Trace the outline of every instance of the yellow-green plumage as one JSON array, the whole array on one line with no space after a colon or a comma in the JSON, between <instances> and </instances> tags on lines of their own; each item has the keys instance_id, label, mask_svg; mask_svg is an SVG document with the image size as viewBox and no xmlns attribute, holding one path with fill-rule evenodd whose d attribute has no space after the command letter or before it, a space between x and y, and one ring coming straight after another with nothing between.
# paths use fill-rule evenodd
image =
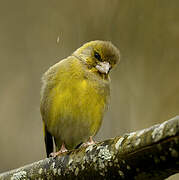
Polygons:
<instances>
[{"instance_id":1,"label":"yellow-green plumage","mask_svg":"<svg viewBox=\"0 0 179 180\"><path fill-rule=\"evenodd\" d=\"M104 113L108 104L110 92L109 87L109 81L108 74L104 74L99 72L96 68L97 60L93 56L94 49L93 46L96 48L95 53L97 51L103 55L100 56L113 57L115 54L115 58L119 58L118 52L101 52L106 48L105 43L107 46L109 42L99 41L92 41L92 44L88 43L78 49L75 53L51 67L43 76L43 82L41 94L41 111L42 117L44 124L46 130L49 135L53 136L55 140L58 151L63 142L66 146L66 147L71 149L78 145L78 144L87 140L89 136L93 136L96 134L100 127ZM111 66L115 65L118 59L113 65L111 60ZM118 50L110 44L114 50Z\"/></svg>"}]
</instances>

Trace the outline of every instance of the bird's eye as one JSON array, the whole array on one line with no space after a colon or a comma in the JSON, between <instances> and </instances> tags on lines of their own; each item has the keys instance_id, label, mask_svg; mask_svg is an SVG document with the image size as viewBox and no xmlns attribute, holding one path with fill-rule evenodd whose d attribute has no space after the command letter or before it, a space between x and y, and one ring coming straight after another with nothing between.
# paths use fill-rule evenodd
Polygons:
<instances>
[{"instance_id":1,"label":"bird's eye","mask_svg":"<svg viewBox=\"0 0 179 180\"><path fill-rule=\"evenodd\" d=\"M101 61L101 57L99 53L95 52L94 55L95 58Z\"/></svg>"}]
</instances>

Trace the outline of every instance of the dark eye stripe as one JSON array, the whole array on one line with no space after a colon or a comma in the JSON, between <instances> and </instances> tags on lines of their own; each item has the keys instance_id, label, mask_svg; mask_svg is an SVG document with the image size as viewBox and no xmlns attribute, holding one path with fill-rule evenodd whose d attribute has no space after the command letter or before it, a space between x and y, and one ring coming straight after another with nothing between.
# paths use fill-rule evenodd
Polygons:
<instances>
[{"instance_id":1,"label":"dark eye stripe","mask_svg":"<svg viewBox=\"0 0 179 180\"><path fill-rule=\"evenodd\" d=\"M95 58L101 61L101 57L99 53L95 52L94 55Z\"/></svg>"}]
</instances>

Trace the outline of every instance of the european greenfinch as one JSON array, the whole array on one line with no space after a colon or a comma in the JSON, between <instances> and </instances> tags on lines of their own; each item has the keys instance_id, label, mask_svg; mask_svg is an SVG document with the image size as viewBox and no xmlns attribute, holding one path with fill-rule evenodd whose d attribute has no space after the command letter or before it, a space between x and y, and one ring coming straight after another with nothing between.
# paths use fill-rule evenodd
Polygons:
<instances>
[{"instance_id":1,"label":"european greenfinch","mask_svg":"<svg viewBox=\"0 0 179 180\"><path fill-rule=\"evenodd\" d=\"M92 137L98 132L105 112L109 103L110 91L110 85L109 72L119 61L120 56L118 50L111 42L96 40L97 41L92 41L85 44L79 48L71 55L52 66L44 74L42 78L41 101L41 107L40 107L43 123L47 157L54 151L53 141L54 141L57 153L61 153L69 149L73 149L82 142L86 142L89 137L89 143L93 143Z\"/></svg>"}]
</instances>

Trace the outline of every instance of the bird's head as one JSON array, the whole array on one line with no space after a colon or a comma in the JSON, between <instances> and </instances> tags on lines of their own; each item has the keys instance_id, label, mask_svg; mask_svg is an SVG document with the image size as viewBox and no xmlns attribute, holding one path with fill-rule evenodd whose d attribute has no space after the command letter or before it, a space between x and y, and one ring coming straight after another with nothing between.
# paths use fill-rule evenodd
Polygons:
<instances>
[{"instance_id":1,"label":"bird's head","mask_svg":"<svg viewBox=\"0 0 179 180\"><path fill-rule=\"evenodd\" d=\"M109 41L105 41L95 40L97 41L93 41L86 43L75 51L73 54L75 56L85 63L91 71L107 75L114 66L119 62L120 58L119 50L110 42Z\"/></svg>"}]
</instances>

